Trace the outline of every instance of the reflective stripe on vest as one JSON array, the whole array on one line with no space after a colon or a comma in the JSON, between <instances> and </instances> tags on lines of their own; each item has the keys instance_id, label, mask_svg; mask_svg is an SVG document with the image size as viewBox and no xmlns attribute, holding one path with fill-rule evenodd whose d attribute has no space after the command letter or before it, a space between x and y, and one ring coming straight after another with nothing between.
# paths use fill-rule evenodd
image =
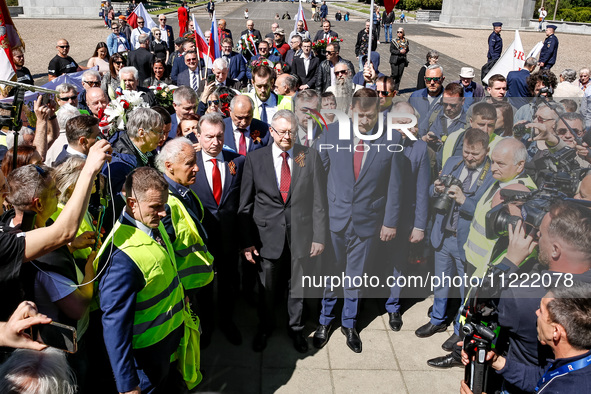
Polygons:
<instances>
[{"instance_id":1,"label":"reflective stripe on vest","mask_svg":"<svg viewBox=\"0 0 591 394\"><path fill-rule=\"evenodd\" d=\"M172 245L176 256L176 265L182 284L186 290L193 289L204 286L211 282L214 276L213 267L212 263L214 258L208 251L190 214L182 202L175 196L169 192L169 197L168 204L170 208L171 216L171 221L173 225L176 237ZM195 194L195 196L201 205L201 203Z\"/></svg>"},{"instance_id":2,"label":"reflective stripe on vest","mask_svg":"<svg viewBox=\"0 0 591 394\"><path fill-rule=\"evenodd\" d=\"M111 243L130 258L137 266L144 276L145 285L136 295L136 309L135 307L132 345L134 349L144 348L156 344L183 324L184 293L176 269L173 249L164 227L161 222L158 228L167 247L166 249L145 233L135 227L123 224L119 220L103 244L94 262L95 271L98 269L98 264L103 253L109 253Z\"/></svg>"},{"instance_id":3,"label":"reflective stripe on vest","mask_svg":"<svg viewBox=\"0 0 591 394\"><path fill-rule=\"evenodd\" d=\"M6 135L0 135L0 145L7 146L7 144Z\"/></svg>"},{"instance_id":4,"label":"reflective stripe on vest","mask_svg":"<svg viewBox=\"0 0 591 394\"><path fill-rule=\"evenodd\" d=\"M443 146L442 157L442 168L446 162L454 153L458 139L462 136L466 129L461 129L449 135L445 141ZM492 152L496 144L503 138L493 133L492 138L489 142L489 147L488 157L492 159Z\"/></svg>"},{"instance_id":5,"label":"reflective stripe on vest","mask_svg":"<svg viewBox=\"0 0 591 394\"><path fill-rule=\"evenodd\" d=\"M492 251L498 239L487 239L485 232L486 214L492 207L493 196L488 196L496 186L498 182L494 182L486 191L478 202L475 210L473 219L470 225L470 229L467 241L464 247L467 261L474 266L476 270L473 275L480 277L484 274L492 254ZM505 186L518 183L522 183L530 189L538 189L531 177L527 176L522 178L517 178L505 183Z\"/></svg>"},{"instance_id":6,"label":"reflective stripe on vest","mask_svg":"<svg viewBox=\"0 0 591 394\"><path fill-rule=\"evenodd\" d=\"M76 234L76 238L85 232L90 231L94 232L96 229L92 223L93 219L89 212L87 211L84 216L79 228ZM75 259L82 259L86 260L92 252L92 247L76 250L72 253ZM58 203L56 211L50 218L55 222L62 211L64 207L64 204Z\"/></svg>"}]
</instances>

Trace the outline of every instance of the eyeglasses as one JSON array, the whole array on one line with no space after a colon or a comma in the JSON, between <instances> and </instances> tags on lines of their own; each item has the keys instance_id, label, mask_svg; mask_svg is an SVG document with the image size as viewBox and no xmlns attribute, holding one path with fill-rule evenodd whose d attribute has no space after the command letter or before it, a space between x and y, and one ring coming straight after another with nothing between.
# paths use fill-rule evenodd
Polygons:
<instances>
[{"instance_id":1,"label":"eyeglasses","mask_svg":"<svg viewBox=\"0 0 591 394\"><path fill-rule=\"evenodd\" d=\"M397 34L402 34L405 33L401 31L397 31Z\"/></svg>"},{"instance_id":2,"label":"eyeglasses","mask_svg":"<svg viewBox=\"0 0 591 394\"><path fill-rule=\"evenodd\" d=\"M122 61L116 61L114 62L113 63L113 64L120 65L124 65L124 62Z\"/></svg>"},{"instance_id":3,"label":"eyeglasses","mask_svg":"<svg viewBox=\"0 0 591 394\"><path fill-rule=\"evenodd\" d=\"M387 96L391 93L388 91L380 91L379 90L376 92L380 95Z\"/></svg>"},{"instance_id":4,"label":"eyeglasses","mask_svg":"<svg viewBox=\"0 0 591 394\"><path fill-rule=\"evenodd\" d=\"M337 53L336 51L326 51L326 52L327 55L331 55Z\"/></svg>"},{"instance_id":5,"label":"eyeglasses","mask_svg":"<svg viewBox=\"0 0 591 394\"><path fill-rule=\"evenodd\" d=\"M100 86L101 83L98 81L83 81L83 83L85 83L90 86L92 87L96 87Z\"/></svg>"},{"instance_id":6,"label":"eyeglasses","mask_svg":"<svg viewBox=\"0 0 591 394\"><path fill-rule=\"evenodd\" d=\"M197 59L195 58L185 58L186 62L197 62Z\"/></svg>"},{"instance_id":7,"label":"eyeglasses","mask_svg":"<svg viewBox=\"0 0 591 394\"><path fill-rule=\"evenodd\" d=\"M334 72L335 76L342 75L346 75L348 72L348 70L339 70L341 71L336 71Z\"/></svg>"},{"instance_id":8,"label":"eyeglasses","mask_svg":"<svg viewBox=\"0 0 591 394\"><path fill-rule=\"evenodd\" d=\"M457 108L457 107L461 105L461 103L448 103L442 102L442 106L445 107Z\"/></svg>"},{"instance_id":9,"label":"eyeglasses","mask_svg":"<svg viewBox=\"0 0 591 394\"><path fill-rule=\"evenodd\" d=\"M425 77L425 81L428 83L430 83L432 81L437 83L441 82L442 78L440 77Z\"/></svg>"},{"instance_id":10,"label":"eyeglasses","mask_svg":"<svg viewBox=\"0 0 591 394\"><path fill-rule=\"evenodd\" d=\"M219 105L219 102L221 101L217 100L208 100L208 106L217 105L215 106Z\"/></svg>"},{"instance_id":11,"label":"eyeglasses","mask_svg":"<svg viewBox=\"0 0 591 394\"><path fill-rule=\"evenodd\" d=\"M539 123L543 123L551 121L555 121L554 120L553 118L549 118L547 119L540 116L535 116L533 120L534 120Z\"/></svg>"},{"instance_id":12,"label":"eyeglasses","mask_svg":"<svg viewBox=\"0 0 591 394\"><path fill-rule=\"evenodd\" d=\"M566 128L560 128L556 130L557 134L560 135L570 134L568 129ZM583 132L584 131L576 128L572 127L571 126L572 131L578 136L582 136Z\"/></svg>"},{"instance_id":13,"label":"eyeglasses","mask_svg":"<svg viewBox=\"0 0 591 394\"><path fill-rule=\"evenodd\" d=\"M64 97L59 97L58 99L61 101L66 101L77 100L77 96L75 94L74 96Z\"/></svg>"},{"instance_id":14,"label":"eyeglasses","mask_svg":"<svg viewBox=\"0 0 591 394\"><path fill-rule=\"evenodd\" d=\"M286 130L280 131L271 126L270 127L271 129L281 137L283 137L287 135L292 135L292 130Z\"/></svg>"},{"instance_id":15,"label":"eyeglasses","mask_svg":"<svg viewBox=\"0 0 591 394\"><path fill-rule=\"evenodd\" d=\"M68 48L71 46L69 45L58 45L58 47L63 49Z\"/></svg>"}]
</instances>

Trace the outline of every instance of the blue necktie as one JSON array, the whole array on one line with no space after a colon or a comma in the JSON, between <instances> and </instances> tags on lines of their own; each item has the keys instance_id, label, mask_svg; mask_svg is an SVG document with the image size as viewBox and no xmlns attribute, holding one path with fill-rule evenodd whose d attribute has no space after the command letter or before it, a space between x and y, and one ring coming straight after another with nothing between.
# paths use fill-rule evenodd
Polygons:
<instances>
[{"instance_id":1,"label":"blue necktie","mask_svg":"<svg viewBox=\"0 0 591 394\"><path fill-rule=\"evenodd\" d=\"M267 116L266 108L267 106L266 102L263 102L261 105L261 121L268 123Z\"/></svg>"}]
</instances>

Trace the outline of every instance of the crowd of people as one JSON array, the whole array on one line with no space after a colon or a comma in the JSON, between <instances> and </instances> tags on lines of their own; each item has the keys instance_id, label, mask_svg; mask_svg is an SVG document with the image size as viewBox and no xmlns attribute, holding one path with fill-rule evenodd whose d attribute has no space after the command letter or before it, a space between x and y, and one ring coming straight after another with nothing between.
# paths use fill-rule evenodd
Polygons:
<instances>
[{"instance_id":1,"label":"crowd of people","mask_svg":"<svg viewBox=\"0 0 591 394\"><path fill-rule=\"evenodd\" d=\"M487 392L591 392L591 275L591 213L584 201L591 201L591 133L591 89L589 69L552 71L559 50L554 25L546 25L547 41L538 58L527 58L522 70L492 75L483 86L470 66L463 67L458 76L445 75L437 50L429 51L409 100L396 100L411 44L400 26L392 37L394 14L378 11L357 36L354 62L341 56L342 41L321 6L322 29L308 32L302 20L291 33L274 24L264 37L249 18L241 34L229 30L224 19L217 21L221 55L211 61L196 49L193 23L183 19L187 32L176 39L165 15L158 15L158 26L149 30L140 16L136 28L108 17L111 34L97 48L85 68L69 56L69 41L60 38L48 67L49 79L81 72L81 84L61 83L54 103L41 96L34 101L35 128L0 135L0 197L4 211L0 219L1 288L0 345L25 349L3 352L0 392L18 392L54 384L56 392L183 393L200 384L200 349L209 346L216 327L233 346L242 344L242 333L233 317L240 296L257 305L259 323L251 349L263 352L279 321L286 321L295 352L308 353L303 299L317 296L320 308L311 345L323 348L338 325L349 348L359 354L364 348L356 324L370 290L354 281L368 273L395 280L382 295L391 331L401 331L408 288L395 285L411 273L417 252L432 265L430 274L443 279L433 288L434 298L428 321L414 332L423 339L454 326L454 334L441 345L447 354L427 361L434 369L474 365L469 346L460 346L469 326L481 327L481 320L503 327L487 357L491 372ZM47 348L25 329L54 321L76 329L77 351L66 356ZM490 70L502 52L501 23L494 23L485 68ZM319 295L310 292L305 276L347 276L340 285L326 284ZM19 82L34 84L21 48L11 50ZM384 27L384 43L390 44L390 75L379 72L380 27ZM470 382L462 382L461 393L471 393ZM454 278L475 278L456 286ZM483 298L493 315L481 311ZM344 298L341 312L337 311L337 298ZM286 304L287 316L275 316ZM521 278L515 288L508 278ZM471 313L457 313L460 304Z\"/></svg>"}]
</instances>

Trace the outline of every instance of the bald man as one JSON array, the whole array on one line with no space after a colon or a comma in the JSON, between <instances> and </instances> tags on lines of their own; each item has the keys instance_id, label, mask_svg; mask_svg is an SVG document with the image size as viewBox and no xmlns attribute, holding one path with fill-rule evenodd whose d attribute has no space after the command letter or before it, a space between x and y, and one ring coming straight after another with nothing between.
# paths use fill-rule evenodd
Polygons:
<instances>
[{"instance_id":1,"label":"bald man","mask_svg":"<svg viewBox=\"0 0 591 394\"><path fill-rule=\"evenodd\" d=\"M100 111L105 109L109 101L106 95L102 89L97 87L93 87L86 91L86 102L88 107L90 111L94 117L100 118L99 113Z\"/></svg>"},{"instance_id":2,"label":"bald man","mask_svg":"<svg viewBox=\"0 0 591 394\"><path fill-rule=\"evenodd\" d=\"M87 69L86 67L82 67L77 64L68 54L70 49L70 45L66 39L59 39L56 45L57 55L49 62L48 69L48 73L49 81L51 81L63 74L72 73L83 70Z\"/></svg>"},{"instance_id":3,"label":"bald man","mask_svg":"<svg viewBox=\"0 0 591 394\"><path fill-rule=\"evenodd\" d=\"M225 149L229 149L244 156L248 153L267 145L270 140L269 125L266 123L254 118L254 104L251 98L245 95L237 95L232 100L230 104L231 113L229 118L224 119L225 127Z\"/></svg>"}]
</instances>

